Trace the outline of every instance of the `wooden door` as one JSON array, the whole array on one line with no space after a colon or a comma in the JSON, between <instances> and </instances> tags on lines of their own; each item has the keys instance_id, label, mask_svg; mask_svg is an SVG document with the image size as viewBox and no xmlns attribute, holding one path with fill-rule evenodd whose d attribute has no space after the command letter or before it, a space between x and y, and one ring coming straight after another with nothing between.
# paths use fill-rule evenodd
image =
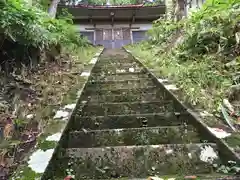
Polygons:
<instances>
[{"instance_id":1,"label":"wooden door","mask_svg":"<svg viewBox=\"0 0 240 180\"><path fill-rule=\"evenodd\" d=\"M98 44L102 45L106 48L112 48L112 29L100 29L96 30L96 44Z\"/></svg>"},{"instance_id":2,"label":"wooden door","mask_svg":"<svg viewBox=\"0 0 240 180\"><path fill-rule=\"evenodd\" d=\"M114 34L114 48L118 48L122 47L123 41L122 43L123 39L123 36L122 29L120 28L116 29L113 30Z\"/></svg>"},{"instance_id":3,"label":"wooden door","mask_svg":"<svg viewBox=\"0 0 240 180\"><path fill-rule=\"evenodd\" d=\"M122 40L123 38L122 29L118 28L120 29L114 29L114 40Z\"/></svg>"},{"instance_id":4,"label":"wooden door","mask_svg":"<svg viewBox=\"0 0 240 180\"><path fill-rule=\"evenodd\" d=\"M131 39L130 28L121 28L117 29L114 29L114 48L121 48L123 46L131 43Z\"/></svg>"}]
</instances>

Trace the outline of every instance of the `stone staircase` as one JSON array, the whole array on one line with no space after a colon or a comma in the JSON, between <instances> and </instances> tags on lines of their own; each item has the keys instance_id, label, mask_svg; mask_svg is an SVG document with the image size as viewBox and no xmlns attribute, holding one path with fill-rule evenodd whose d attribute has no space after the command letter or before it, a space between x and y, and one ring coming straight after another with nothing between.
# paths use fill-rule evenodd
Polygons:
<instances>
[{"instance_id":1,"label":"stone staircase","mask_svg":"<svg viewBox=\"0 0 240 180\"><path fill-rule=\"evenodd\" d=\"M161 176L192 175L205 174L204 177L214 174L214 168L211 162L217 163L221 163L221 159L218 154L218 147L212 138L207 134L201 134L201 131L191 123L192 119L186 109L177 101L170 96L166 89L159 88L147 70L138 63L122 49L120 50L105 50L96 64L81 96L74 113L62 137L50 163L42 179L63 179L66 174L66 169L75 175L76 180L89 179L132 179L137 178L147 179L147 177L156 175ZM116 53L110 52L107 51L116 51ZM217 179L212 177L208 179Z\"/></svg>"}]
</instances>

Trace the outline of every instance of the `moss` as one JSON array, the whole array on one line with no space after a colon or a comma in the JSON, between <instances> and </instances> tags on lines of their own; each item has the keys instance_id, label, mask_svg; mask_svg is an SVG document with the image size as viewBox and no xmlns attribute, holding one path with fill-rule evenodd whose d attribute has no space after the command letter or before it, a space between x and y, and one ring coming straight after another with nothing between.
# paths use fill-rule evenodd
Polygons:
<instances>
[{"instance_id":1,"label":"moss","mask_svg":"<svg viewBox=\"0 0 240 180\"><path fill-rule=\"evenodd\" d=\"M235 133L230 136L225 138L225 140L230 146L235 148L236 147L240 147L240 133Z\"/></svg>"},{"instance_id":2,"label":"moss","mask_svg":"<svg viewBox=\"0 0 240 180\"><path fill-rule=\"evenodd\" d=\"M14 175L12 178L12 179L19 180L38 180L36 179L41 177L41 174L39 173L37 173L31 170L31 168L27 167L21 167Z\"/></svg>"},{"instance_id":3,"label":"moss","mask_svg":"<svg viewBox=\"0 0 240 180\"><path fill-rule=\"evenodd\" d=\"M53 141L39 140L38 142L38 146L41 150L46 151L44 150L55 148L57 144L57 142Z\"/></svg>"}]
</instances>

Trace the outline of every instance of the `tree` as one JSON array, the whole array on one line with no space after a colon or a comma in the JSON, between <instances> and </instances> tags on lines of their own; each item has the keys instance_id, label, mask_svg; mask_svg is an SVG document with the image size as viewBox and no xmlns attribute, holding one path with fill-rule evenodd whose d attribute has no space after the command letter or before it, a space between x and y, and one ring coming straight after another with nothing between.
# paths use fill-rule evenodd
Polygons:
<instances>
[{"instance_id":1,"label":"tree","mask_svg":"<svg viewBox=\"0 0 240 180\"><path fill-rule=\"evenodd\" d=\"M52 0L48 10L49 15L53 18L57 17L56 16L58 4L59 4L60 0Z\"/></svg>"}]
</instances>

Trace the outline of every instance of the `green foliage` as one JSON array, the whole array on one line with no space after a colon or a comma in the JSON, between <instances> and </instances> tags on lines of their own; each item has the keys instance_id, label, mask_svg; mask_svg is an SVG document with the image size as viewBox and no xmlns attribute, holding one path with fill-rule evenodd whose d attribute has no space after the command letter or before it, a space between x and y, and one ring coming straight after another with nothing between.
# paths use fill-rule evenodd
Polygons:
<instances>
[{"instance_id":1,"label":"green foliage","mask_svg":"<svg viewBox=\"0 0 240 180\"><path fill-rule=\"evenodd\" d=\"M113 5L120 5L133 4L139 4L138 1L139 0L112 0L109 2Z\"/></svg>"},{"instance_id":2,"label":"green foliage","mask_svg":"<svg viewBox=\"0 0 240 180\"><path fill-rule=\"evenodd\" d=\"M240 0L208 0L198 12L192 12L190 17L177 22L172 20L160 19L155 22L152 29L148 33L150 38L147 42L143 42L128 48L138 55L150 68L154 68L161 76L164 75L174 80L181 89L185 92L187 96L186 100L190 101L193 104L212 111L216 110L224 97L226 91L234 82L233 77L240 71L240 67L231 68L227 68L225 64L234 60L239 61L240 51L240 35L239 37L240 28L239 24L240 18Z\"/></svg>"},{"instance_id":3,"label":"green foliage","mask_svg":"<svg viewBox=\"0 0 240 180\"><path fill-rule=\"evenodd\" d=\"M50 46L58 44L65 45L74 45L83 46L86 44L86 40L81 39L79 35L76 32L73 26L65 19L51 19L47 13L33 6L28 5L24 1L20 0L9 0L5 6L0 9L0 31L4 37L14 42L17 42L24 45L31 45L38 48L46 48Z\"/></svg>"},{"instance_id":4,"label":"green foliage","mask_svg":"<svg viewBox=\"0 0 240 180\"><path fill-rule=\"evenodd\" d=\"M240 25L238 25L240 18L240 1L231 1L233 0L226 1L222 1L207 1L203 8L199 11L193 14L191 18L187 21L186 21L184 26L186 34L183 49L187 50L191 54L219 53L223 53L224 55L228 55L233 54L238 55L240 51L236 52L235 51L238 47L238 43L236 40L236 34L239 30Z\"/></svg>"},{"instance_id":5,"label":"green foliage","mask_svg":"<svg viewBox=\"0 0 240 180\"><path fill-rule=\"evenodd\" d=\"M143 0L111 0L109 1L111 5L131 5L140 4L144 4L144 6L152 6L156 5L161 4L165 1L161 0L157 0L153 2L146 2ZM82 4L95 5L106 5L107 1L108 0L82 0L81 2Z\"/></svg>"}]
</instances>

